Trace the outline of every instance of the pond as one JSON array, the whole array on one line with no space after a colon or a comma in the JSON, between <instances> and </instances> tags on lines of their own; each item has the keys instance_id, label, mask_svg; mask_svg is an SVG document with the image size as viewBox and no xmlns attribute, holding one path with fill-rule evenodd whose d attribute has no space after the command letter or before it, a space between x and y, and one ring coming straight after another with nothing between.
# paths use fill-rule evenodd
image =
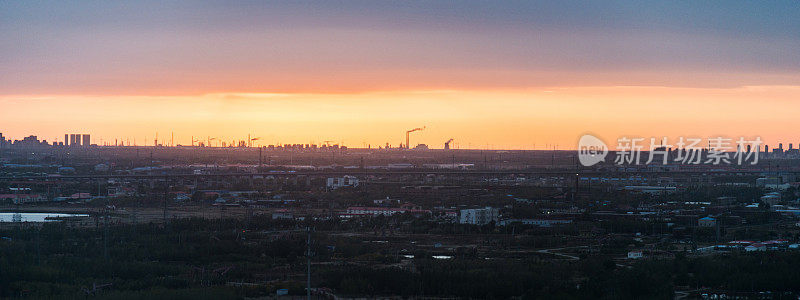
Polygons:
<instances>
[{"instance_id":1,"label":"pond","mask_svg":"<svg viewBox=\"0 0 800 300\"><path fill-rule=\"evenodd\" d=\"M9 212L0 212L0 222L44 222L59 221L58 218L79 217L88 217L88 214L80 214L58 213L33 213L23 212L19 213Z\"/></svg>"}]
</instances>

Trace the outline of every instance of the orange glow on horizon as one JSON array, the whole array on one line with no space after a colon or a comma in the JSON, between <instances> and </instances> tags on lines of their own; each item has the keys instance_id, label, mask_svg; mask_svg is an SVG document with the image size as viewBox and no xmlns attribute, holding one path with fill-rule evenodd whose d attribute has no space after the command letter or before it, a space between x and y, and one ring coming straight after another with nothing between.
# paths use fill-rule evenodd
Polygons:
<instances>
[{"instance_id":1,"label":"orange glow on horizon","mask_svg":"<svg viewBox=\"0 0 800 300\"><path fill-rule=\"evenodd\" d=\"M619 136L662 137L693 136L706 137L717 136L746 137L759 136L769 144L800 142L800 135L796 134L799 86L755 86L726 89L654 87L582 87L493 90L450 90L347 93L220 93L195 96L100 96L58 95L0 96L0 104L7 109L0 111L5 136L16 139L32 134L49 141L62 140L64 133L90 133L94 143L114 144L114 139L152 145L156 132L162 142L167 143L173 131L176 144L188 145L192 136L202 139L214 137L227 142L246 138L248 134L261 138L259 145L298 143L321 143L327 139L351 147L382 146L389 142L394 148L405 139L405 130L423 125L428 129L412 134L412 146L421 142L432 148L441 148L444 141L455 137L454 147L480 149L551 149L556 145L561 149L574 149L578 138L585 133L592 133L602 138L612 147Z\"/></svg>"}]
</instances>

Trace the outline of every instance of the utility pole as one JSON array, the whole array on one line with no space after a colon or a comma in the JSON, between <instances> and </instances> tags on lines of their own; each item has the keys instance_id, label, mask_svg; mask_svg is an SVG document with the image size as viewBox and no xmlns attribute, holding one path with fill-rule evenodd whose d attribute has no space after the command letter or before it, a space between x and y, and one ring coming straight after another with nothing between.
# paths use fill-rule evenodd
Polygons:
<instances>
[{"instance_id":1,"label":"utility pole","mask_svg":"<svg viewBox=\"0 0 800 300\"><path fill-rule=\"evenodd\" d=\"M167 223L167 205L169 189L169 177L165 175L164 180L165 180L164 185L165 185L164 190L164 199L163 216L164 226L166 229Z\"/></svg>"},{"instance_id":2,"label":"utility pole","mask_svg":"<svg viewBox=\"0 0 800 300\"><path fill-rule=\"evenodd\" d=\"M310 227L307 227L307 253L306 251L307 259L307 299L310 300L311 298L311 231Z\"/></svg>"},{"instance_id":3,"label":"utility pole","mask_svg":"<svg viewBox=\"0 0 800 300\"><path fill-rule=\"evenodd\" d=\"M41 260L40 255L41 257L40 244L40 233L42 229L41 225L40 227L37 228L36 235L36 240L37 258L37 265L39 265L41 264Z\"/></svg>"},{"instance_id":4,"label":"utility pole","mask_svg":"<svg viewBox=\"0 0 800 300\"><path fill-rule=\"evenodd\" d=\"M109 217L108 208L107 208L103 210L105 214L103 224L104 235L103 239L104 245L104 259L108 260L108 219Z\"/></svg>"}]
</instances>

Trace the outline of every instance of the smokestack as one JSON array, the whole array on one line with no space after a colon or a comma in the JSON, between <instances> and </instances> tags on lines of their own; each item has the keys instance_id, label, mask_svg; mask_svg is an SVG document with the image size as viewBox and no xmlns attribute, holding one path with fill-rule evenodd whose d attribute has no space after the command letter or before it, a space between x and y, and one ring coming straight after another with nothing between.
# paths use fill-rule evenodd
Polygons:
<instances>
[{"instance_id":1,"label":"smokestack","mask_svg":"<svg viewBox=\"0 0 800 300\"><path fill-rule=\"evenodd\" d=\"M423 126L422 128L415 128L410 130L406 132L406 149L410 149L410 147L409 134L412 132L424 130L427 127Z\"/></svg>"}]
</instances>

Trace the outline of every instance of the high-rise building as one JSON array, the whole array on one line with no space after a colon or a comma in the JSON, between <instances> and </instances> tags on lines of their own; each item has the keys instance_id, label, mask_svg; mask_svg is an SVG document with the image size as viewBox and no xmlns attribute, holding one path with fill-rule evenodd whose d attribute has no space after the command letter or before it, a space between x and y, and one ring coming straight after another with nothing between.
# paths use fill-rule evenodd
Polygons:
<instances>
[{"instance_id":1,"label":"high-rise building","mask_svg":"<svg viewBox=\"0 0 800 300\"><path fill-rule=\"evenodd\" d=\"M66 146L67 146L71 143L68 142L70 141L69 138L69 134L65 134L64 137L63 145Z\"/></svg>"},{"instance_id":2,"label":"high-rise building","mask_svg":"<svg viewBox=\"0 0 800 300\"><path fill-rule=\"evenodd\" d=\"M82 137L82 145L85 146L90 146L91 144L90 138L90 134L83 134Z\"/></svg>"},{"instance_id":3,"label":"high-rise building","mask_svg":"<svg viewBox=\"0 0 800 300\"><path fill-rule=\"evenodd\" d=\"M80 136L79 134L70 134L70 146L79 146L81 145Z\"/></svg>"}]
</instances>

